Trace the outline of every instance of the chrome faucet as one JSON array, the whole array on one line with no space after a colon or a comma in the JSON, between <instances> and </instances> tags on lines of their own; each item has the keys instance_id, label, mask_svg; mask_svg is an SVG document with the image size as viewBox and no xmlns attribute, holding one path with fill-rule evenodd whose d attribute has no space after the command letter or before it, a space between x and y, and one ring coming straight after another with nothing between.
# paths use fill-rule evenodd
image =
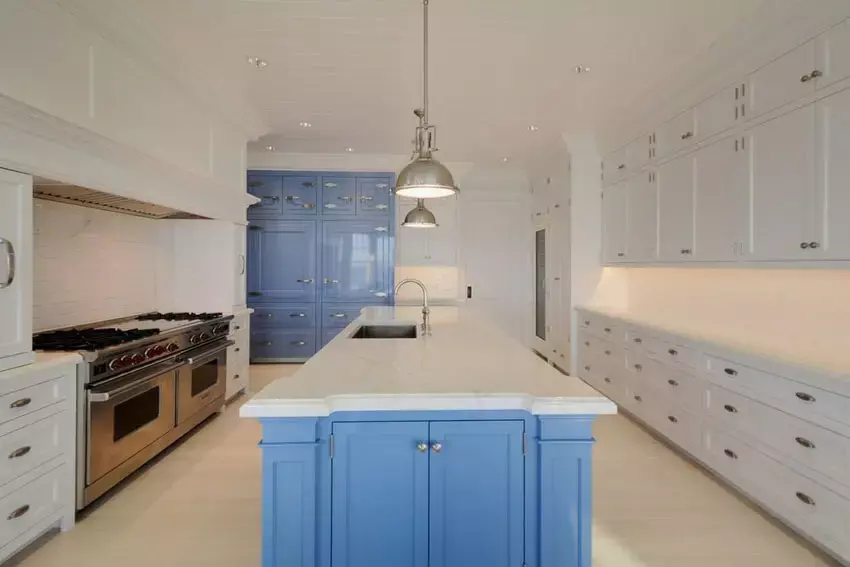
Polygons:
<instances>
[{"instance_id":1,"label":"chrome faucet","mask_svg":"<svg viewBox=\"0 0 850 567\"><path fill-rule=\"evenodd\" d=\"M422 309L423 321L421 328L422 334L426 336L431 336L430 317L430 310L428 300L428 291L424 284L419 279L405 279L398 283L395 289L396 294L398 294L399 290L406 284L410 283L418 286L421 288L423 296L423 305Z\"/></svg>"}]
</instances>

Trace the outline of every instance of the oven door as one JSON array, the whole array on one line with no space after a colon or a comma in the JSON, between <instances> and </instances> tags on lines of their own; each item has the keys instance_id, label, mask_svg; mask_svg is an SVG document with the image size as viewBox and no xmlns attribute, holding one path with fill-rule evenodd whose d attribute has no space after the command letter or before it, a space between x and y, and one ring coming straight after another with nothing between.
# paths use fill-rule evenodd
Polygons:
<instances>
[{"instance_id":1,"label":"oven door","mask_svg":"<svg viewBox=\"0 0 850 567\"><path fill-rule=\"evenodd\" d=\"M176 385L178 369L185 363L173 361L154 368L109 380L88 390L87 395L89 420L87 456L87 484L90 485L167 433L175 427Z\"/></svg>"},{"instance_id":2,"label":"oven door","mask_svg":"<svg viewBox=\"0 0 850 567\"><path fill-rule=\"evenodd\" d=\"M187 354L185 360L187 364L180 369L177 388L177 421L178 425L184 422L197 412L212 403L222 402L225 393L226 379L227 348L236 343L233 341L223 341L210 346L197 349Z\"/></svg>"}]
</instances>

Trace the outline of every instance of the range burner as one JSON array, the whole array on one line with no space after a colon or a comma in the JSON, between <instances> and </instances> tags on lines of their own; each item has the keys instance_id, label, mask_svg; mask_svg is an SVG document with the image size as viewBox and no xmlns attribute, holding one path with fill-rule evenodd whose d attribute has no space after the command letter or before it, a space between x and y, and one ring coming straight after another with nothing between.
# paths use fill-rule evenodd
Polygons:
<instances>
[{"instance_id":1,"label":"range burner","mask_svg":"<svg viewBox=\"0 0 850 567\"><path fill-rule=\"evenodd\" d=\"M221 317L223 313L202 313L184 312L176 313L172 312L168 313L163 313L155 312L138 316L136 319L142 321L153 321L157 320L176 321L186 321L199 320L204 321L216 319Z\"/></svg>"},{"instance_id":2,"label":"range burner","mask_svg":"<svg viewBox=\"0 0 850 567\"><path fill-rule=\"evenodd\" d=\"M53 351L73 351L77 350L94 351L130 342L159 334L160 329L148 329L122 330L111 328L103 328L99 329L76 329L45 332L33 336L33 346L34 350Z\"/></svg>"}]
</instances>

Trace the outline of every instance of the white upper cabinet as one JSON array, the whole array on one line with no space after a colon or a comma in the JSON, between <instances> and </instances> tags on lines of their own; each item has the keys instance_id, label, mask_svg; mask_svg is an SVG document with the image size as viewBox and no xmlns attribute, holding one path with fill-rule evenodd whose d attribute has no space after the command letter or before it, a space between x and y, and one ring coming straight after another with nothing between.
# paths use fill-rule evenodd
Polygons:
<instances>
[{"instance_id":1,"label":"white upper cabinet","mask_svg":"<svg viewBox=\"0 0 850 567\"><path fill-rule=\"evenodd\" d=\"M816 109L817 113L817 196L818 212L825 211L823 229L819 235L813 236L814 242L821 241L822 247L814 251L827 259L850 259L850 187L850 90L844 90L818 102Z\"/></svg>"},{"instance_id":2,"label":"white upper cabinet","mask_svg":"<svg viewBox=\"0 0 850 567\"><path fill-rule=\"evenodd\" d=\"M657 156L661 158L686 148L693 144L696 138L695 123L695 114L693 109L689 109L661 126L657 134Z\"/></svg>"},{"instance_id":3,"label":"white upper cabinet","mask_svg":"<svg viewBox=\"0 0 850 567\"><path fill-rule=\"evenodd\" d=\"M747 93L743 82L724 89L698 104L694 110L694 124L695 134L701 141L732 128L741 119L741 108L744 104L743 98Z\"/></svg>"},{"instance_id":4,"label":"white upper cabinet","mask_svg":"<svg viewBox=\"0 0 850 567\"><path fill-rule=\"evenodd\" d=\"M611 154L603 160L603 180L605 184L615 183L628 175L627 153L625 147L611 153Z\"/></svg>"},{"instance_id":5,"label":"white upper cabinet","mask_svg":"<svg viewBox=\"0 0 850 567\"><path fill-rule=\"evenodd\" d=\"M817 69L823 76L816 78L816 88L823 88L850 76L850 20L846 20L832 28L820 36L817 40Z\"/></svg>"},{"instance_id":6,"label":"white upper cabinet","mask_svg":"<svg viewBox=\"0 0 850 567\"><path fill-rule=\"evenodd\" d=\"M809 105L769 121L752 129L753 191L752 197L753 209L752 213L753 253L756 258L766 260L813 259L810 242L816 242L815 249L822 245L816 241L817 226L823 221L816 215L817 201L815 182L815 105Z\"/></svg>"},{"instance_id":7,"label":"white upper cabinet","mask_svg":"<svg viewBox=\"0 0 850 567\"><path fill-rule=\"evenodd\" d=\"M32 244L33 232L32 209L32 177L0 169L0 371L32 363L32 295L33 275Z\"/></svg>"},{"instance_id":8,"label":"white upper cabinet","mask_svg":"<svg viewBox=\"0 0 850 567\"><path fill-rule=\"evenodd\" d=\"M694 169L695 159L694 154L689 154L663 164L659 169L657 175L658 189L659 259L663 261L673 261L693 259L694 243Z\"/></svg>"},{"instance_id":9,"label":"white upper cabinet","mask_svg":"<svg viewBox=\"0 0 850 567\"><path fill-rule=\"evenodd\" d=\"M656 179L657 175L655 171L645 171L630 179L627 195L627 224L626 253L627 261L633 261L650 262L656 260L658 255L658 195Z\"/></svg>"},{"instance_id":10,"label":"white upper cabinet","mask_svg":"<svg viewBox=\"0 0 850 567\"><path fill-rule=\"evenodd\" d=\"M627 155L627 169L630 174L634 174L655 158L656 148L656 137L654 133L647 134L638 138L628 145L626 149Z\"/></svg>"},{"instance_id":11,"label":"white upper cabinet","mask_svg":"<svg viewBox=\"0 0 850 567\"><path fill-rule=\"evenodd\" d=\"M762 114L794 101L805 96L814 94L817 80L811 76L816 69L816 40L811 40L761 68L751 75L750 80L752 108L752 115Z\"/></svg>"},{"instance_id":12,"label":"white upper cabinet","mask_svg":"<svg viewBox=\"0 0 850 567\"><path fill-rule=\"evenodd\" d=\"M694 231L695 235L694 258L703 261L733 261L746 254L750 247L749 237L750 185L750 144L747 136L723 139L701 149L695 153L695 178Z\"/></svg>"},{"instance_id":13,"label":"white upper cabinet","mask_svg":"<svg viewBox=\"0 0 850 567\"><path fill-rule=\"evenodd\" d=\"M629 184L629 180L624 180L604 188L602 209L603 219L603 263L620 263L626 261L627 209L627 195Z\"/></svg>"}]
</instances>

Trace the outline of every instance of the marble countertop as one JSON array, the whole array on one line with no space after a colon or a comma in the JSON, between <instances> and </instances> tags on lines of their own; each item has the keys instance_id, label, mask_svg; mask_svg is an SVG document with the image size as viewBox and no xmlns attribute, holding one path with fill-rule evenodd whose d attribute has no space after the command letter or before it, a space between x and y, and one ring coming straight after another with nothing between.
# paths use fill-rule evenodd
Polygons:
<instances>
[{"instance_id":1,"label":"marble countertop","mask_svg":"<svg viewBox=\"0 0 850 567\"><path fill-rule=\"evenodd\" d=\"M242 406L240 416L253 418L272 417L324 416L337 411L517 410L524 410L541 415L588 415L617 413L615 404L577 378L565 376L547 364L528 349L467 309L455 307L432 307L432 335L415 339L350 339L351 335L363 324L418 324L421 320L421 307L371 307L292 376L279 379L270 384Z\"/></svg>"}]
</instances>

